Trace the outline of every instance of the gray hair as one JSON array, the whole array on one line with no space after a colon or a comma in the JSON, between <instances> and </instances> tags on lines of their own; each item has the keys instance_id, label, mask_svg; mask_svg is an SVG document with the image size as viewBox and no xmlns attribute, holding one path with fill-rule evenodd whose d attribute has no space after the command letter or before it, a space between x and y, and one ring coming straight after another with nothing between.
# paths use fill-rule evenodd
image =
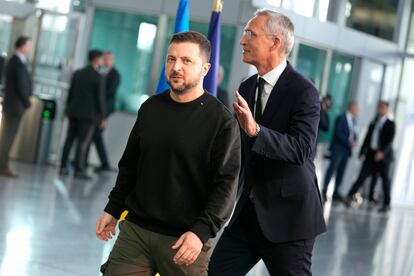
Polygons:
<instances>
[{"instance_id":1,"label":"gray hair","mask_svg":"<svg viewBox=\"0 0 414 276\"><path fill-rule=\"evenodd\" d=\"M294 26L291 20L286 16L280 13L273 11L265 9L260 9L255 12L255 16L267 16L267 21L264 30L267 34L276 35L280 37L282 45L282 49L286 56L288 56L292 49L294 44Z\"/></svg>"}]
</instances>

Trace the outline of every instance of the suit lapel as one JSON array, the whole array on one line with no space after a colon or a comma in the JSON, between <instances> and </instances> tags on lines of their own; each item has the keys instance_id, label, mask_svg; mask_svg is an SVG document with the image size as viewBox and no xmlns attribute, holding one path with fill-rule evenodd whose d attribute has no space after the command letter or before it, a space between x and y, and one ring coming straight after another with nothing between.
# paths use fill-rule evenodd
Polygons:
<instances>
[{"instance_id":1,"label":"suit lapel","mask_svg":"<svg viewBox=\"0 0 414 276\"><path fill-rule=\"evenodd\" d=\"M288 63L285 69L282 73L272 90L262 116L262 123L266 124L271 121L276 111L279 110L279 106L283 103L283 99L285 98L288 92L287 88L289 81L289 74L291 73L292 69L289 63Z\"/></svg>"},{"instance_id":2,"label":"suit lapel","mask_svg":"<svg viewBox=\"0 0 414 276\"><path fill-rule=\"evenodd\" d=\"M249 108L253 114L255 101L256 86L257 78L257 74L256 74L250 78L246 83L245 95L243 95L244 98L248 104Z\"/></svg>"}]
</instances>

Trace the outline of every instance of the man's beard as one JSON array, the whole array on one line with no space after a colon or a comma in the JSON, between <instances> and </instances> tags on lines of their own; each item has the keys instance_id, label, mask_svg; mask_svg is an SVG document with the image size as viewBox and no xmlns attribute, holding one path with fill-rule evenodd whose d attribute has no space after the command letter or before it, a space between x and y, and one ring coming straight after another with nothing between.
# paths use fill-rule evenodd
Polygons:
<instances>
[{"instance_id":1,"label":"man's beard","mask_svg":"<svg viewBox=\"0 0 414 276\"><path fill-rule=\"evenodd\" d=\"M199 84L200 80L196 80L198 79L195 80L186 84L180 85L182 86L176 87L174 88L171 81L167 80L167 82L169 85L172 91L173 92L177 94L183 94L187 91L195 87ZM174 73L169 76L171 77L175 76L174 75Z\"/></svg>"}]
</instances>

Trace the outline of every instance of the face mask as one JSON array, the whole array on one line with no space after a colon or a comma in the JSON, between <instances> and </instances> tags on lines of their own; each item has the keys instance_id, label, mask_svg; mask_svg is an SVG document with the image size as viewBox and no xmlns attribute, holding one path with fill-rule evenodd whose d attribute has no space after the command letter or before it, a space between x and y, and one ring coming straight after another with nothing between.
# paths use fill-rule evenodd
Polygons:
<instances>
[{"instance_id":1,"label":"face mask","mask_svg":"<svg viewBox=\"0 0 414 276\"><path fill-rule=\"evenodd\" d=\"M107 73L108 69L107 67L102 65L103 66L99 66L98 69L99 74L102 74L103 75Z\"/></svg>"}]
</instances>

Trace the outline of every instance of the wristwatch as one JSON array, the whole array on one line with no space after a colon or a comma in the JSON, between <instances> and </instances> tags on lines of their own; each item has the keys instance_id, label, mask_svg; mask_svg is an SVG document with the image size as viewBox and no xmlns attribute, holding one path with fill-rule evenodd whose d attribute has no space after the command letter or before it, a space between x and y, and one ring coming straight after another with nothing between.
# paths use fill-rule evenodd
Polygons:
<instances>
[{"instance_id":1,"label":"wristwatch","mask_svg":"<svg viewBox=\"0 0 414 276\"><path fill-rule=\"evenodd\" d=\"M256 131L254 135L251 137L256 137L259 133L261 129L259 124L257 122L256 125Z\"/></svg>"}]
</instances>

